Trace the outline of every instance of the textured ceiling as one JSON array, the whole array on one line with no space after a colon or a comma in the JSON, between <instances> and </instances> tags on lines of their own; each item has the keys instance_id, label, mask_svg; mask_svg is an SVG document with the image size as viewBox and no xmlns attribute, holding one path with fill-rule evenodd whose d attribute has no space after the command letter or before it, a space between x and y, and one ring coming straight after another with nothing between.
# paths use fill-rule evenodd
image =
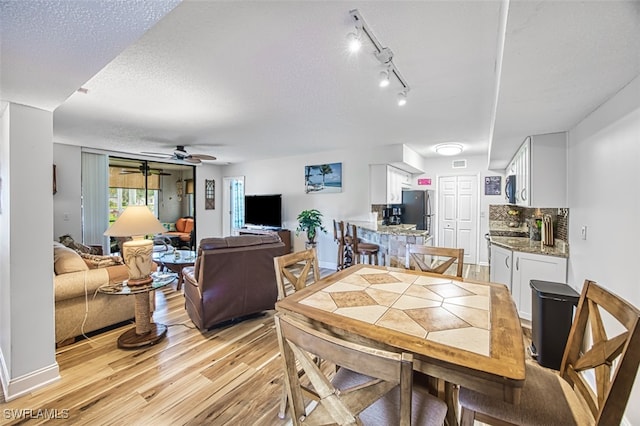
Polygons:
<instances>
[{"instance_id":1,"label":"textured ceiling","mask_svg":"<svg viewBox=\"0 0 640 426\"><path fill-rule=\"evenodd\" d=\"M499 89L491 150L491 165L503 168L525 135L567 130L640 73L640 19L638 2L555 2L510 2L502 63L499 54L501 8L508 4L496 1L351 2L261 1L184 1L173 8L176 2L2 2L2 99L44 107L54 107L54 139L58 142L133 153L148 151L171 153L176 145L186 145L189 152L215 155L223 163L307 153L345 147L366 147L404 143L429 157L436 143L455 141L465 145L465 154L488 154L496 96ZM347 53L345 35L354 29L348 10L357 7L381 43L393 49L395 64L411 87L406 107L396 106L397 82L382 91L375 80L383 67L373 56L370 44L358 56ZM87 94L73 92L80 86L89 89ZM497 85L496 74L502 65L502 75Z\"/></svg>"}]
</instances>

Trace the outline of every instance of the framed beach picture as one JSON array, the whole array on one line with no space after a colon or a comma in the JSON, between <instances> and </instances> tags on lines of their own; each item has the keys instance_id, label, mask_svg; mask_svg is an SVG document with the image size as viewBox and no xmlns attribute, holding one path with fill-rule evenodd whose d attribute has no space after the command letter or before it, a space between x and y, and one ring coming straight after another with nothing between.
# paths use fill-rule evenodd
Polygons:
<instances>
[{"instance_id":1,"label":"framed beach picture","mask_svg":"<svg viewBox=\"0 0 640 426\"><path fill-rule=\"evenodd\" d=\"M305 191L307 194L312 193L337 193L342 191L342 163L331 163L329 164L313 165L305 166Z\"/></svg>"}]
</instances>

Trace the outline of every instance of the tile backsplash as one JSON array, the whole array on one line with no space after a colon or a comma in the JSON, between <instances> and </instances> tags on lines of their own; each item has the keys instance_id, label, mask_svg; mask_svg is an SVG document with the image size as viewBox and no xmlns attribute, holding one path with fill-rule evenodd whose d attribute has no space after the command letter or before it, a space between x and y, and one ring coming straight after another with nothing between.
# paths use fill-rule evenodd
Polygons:
<instances>
[{"instance_id":1,"label":"tile backsplash","mask_svg":"<svg viewBox=\"0 0 640 426\"><path fill-rule=\"evenodd\" d=\"M536 216L537 215L551 215L555 224L555 238L565 241L568 241L568 225L569 209L567 208L562 209L554 208L545 208L525 207L510 205L489 205L489 220L495 220L509 222L514 219L508 213L509 210L515 210L520 211L520 216L521 220L528 219Z\"/></svg>"}]
</instances>

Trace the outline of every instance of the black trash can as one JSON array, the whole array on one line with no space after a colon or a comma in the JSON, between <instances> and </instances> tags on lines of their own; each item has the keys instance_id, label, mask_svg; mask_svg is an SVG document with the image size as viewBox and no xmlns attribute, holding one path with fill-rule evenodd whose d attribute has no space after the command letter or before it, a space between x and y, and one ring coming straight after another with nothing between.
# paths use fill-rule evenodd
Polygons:
<instances>
[{"instance_id":1,"label":"black trash can","mask_svg":"<svg viewBox=\"0 0 640 426\"><path fill-rule=\"evenodd\" d=\"M531 354L541 366L559 370L573 319L573 307L577 305L579 298L579 294L566 284L554 282L535 280L531 280L530 285L532 292L532 337Z\"/></svg>"}]
</instances>

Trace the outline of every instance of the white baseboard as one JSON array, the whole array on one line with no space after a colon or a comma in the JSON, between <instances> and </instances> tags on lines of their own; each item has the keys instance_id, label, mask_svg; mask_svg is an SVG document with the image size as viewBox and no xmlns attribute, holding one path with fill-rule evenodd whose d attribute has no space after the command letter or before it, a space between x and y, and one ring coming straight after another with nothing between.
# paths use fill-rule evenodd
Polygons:
<instances>
[{"instance_id":1,"label":"white baseboard","mask_svg":"<svg viewBox=\"0 0 640 426\"><path fill-rule=\"evenodd\" d=\"M4 401L7 402L20 397L34 390L49 384L60 379L59 368L57 361L50 365L17 378L10 378L4 355L0 348L0 370L2 386L2 391L4 394Z\"/></svg>"},{"instance_id":2,"label":"white baseboard","mask_svg":"<svg viewBox=\"0 0 640 426\"><path fill-rule=\"evenodd\" d=\"M335 262L331 262L319 261L318 264L319 268L321 268L330 269L334 271L337 269L337 265Z\"/></svg>"}]
</instances>

